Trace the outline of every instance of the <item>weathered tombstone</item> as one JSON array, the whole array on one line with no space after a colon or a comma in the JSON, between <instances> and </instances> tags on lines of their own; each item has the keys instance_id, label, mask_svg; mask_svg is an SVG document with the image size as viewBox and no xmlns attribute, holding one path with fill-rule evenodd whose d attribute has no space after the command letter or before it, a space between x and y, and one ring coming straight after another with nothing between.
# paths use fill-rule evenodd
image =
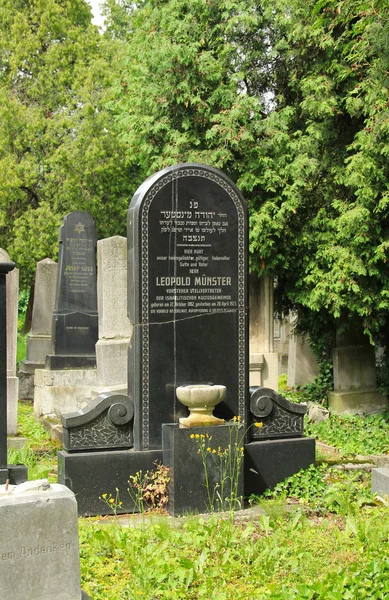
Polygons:
<instances>
[{"instance_id":1,"label":"weathered tombstone","mask_svg":"<svg viewBox=\"0 0 389 600\"><path fill-rule=\"evenodd\" d=\"M22 361L19 371L20 389L19 394L20 398L27 399L33 399L34 395L34 374L36 369L44 368L46 355L51 354L52 344L52 326L56 287L58 264L52 260L47 258L37 263L35 280L31 330L27 337L27 354L26 359Z\"/></svg>"},{"instance_id":2,"label":"weathered tombstone","mask_svg":"<svg viewBox=\"0 0 389 600\"><path fill-rule=\"evenodd\" d=\"M6 278L8 273L12 272L15 266L13 262L0 262L0 484L5 483L7 479L15 483L23 481L27 478L27 469L22 465L8 465L7 462L7 359L7 298L6 287L7 289Z\"/></svg>"},{"instance_id":3,"label":"weathered tombstone","mask_svg":"<svg viewBox=\"0 0 389 600\"><path fill-rule=\"evenodd\" d=\"M96 251L97 235L93 219L87 212L77 211L66 215L59 232L59 258L55 308L53 314L53 324L52 353L46 356L46 368L35 370L34 410L37 415L55 414L59 415L76 410L85 405L92 397L92 390L96 385L97 378L95 345L98 339L97 288L96 279Z\"/></svg>"},{"instance_id":4,"label":"weathered tombstone","mask_svg":"<svg viewBox=\"0 0 389 600\"><path fill-rule=\"evenodd\" d=\"M318 376L319 372L317 361L310 346L309 340L293 332L293 328L296 320L296 316L292 316L290 320L292 329L289 339L288 362L288 384L290 387L294 387L298 385L306 385L310 383Z\"/></svg>"},{"instance_id":5,"label":"weathered tombstone","mask_svg":"<svg viewBox=\"0 0 389 600\"><path fill-rule=\"evenodd\" d=\"M7 317L6 321L7 335L7 425L8 435L15 435L17 431L17 412L19 392L19 380L16 374L17 340L18 314L19 273L18 269L14 268L6 275L6 301ZM10 258L6 250L0 249L0 262L6 263L10 262Z\"/></svg>"},{"instance_id":6,"label":"weathered tombstone","mask_svg":"<svg viewBox=\"0 0 389 600\"><path fill-rule=\"evenodd\" d=\"M250 360L250 385L259 385L269 387L275 390L278 390L278 354L274 350L274 300L274 283L272 277L266 274L259 278L252 274L249 279L249 294L250 316L249 338Z\"/></svg>"},{"instance_id":7,"label":"weathered tombstone","mask_svg":"<svg viewBox=\"0 0 389 600\"><path fill-rule=\"evenodd\" d=\"M80 211L70 213L65 217L59 233L59 268L55 306L53 317L53 356L49 356L48 366L55 369L83 367L87 365L95 366L95 345L98 339L97 289L96 278L96 252L97 236L94 221L88 213Z\"/></svg>"},{"instance_id":8,"label":"weathered tombstone","mask_svg":"<svg viewBox=\"0 0 389 600\"><path fill-rule=\"evenodd\" d=\"M0 598L16 600L85 600L89 597L81 591L78 536L77 505L74 494L66 487L56 484L49 485L46 479L9 487L0 484L0 529L2 533L0 537Z\"/></svg>"},{"instance_id":9,"label":"weathered tombstone","mask_svg":"<svg viewBox=\"0 0 389 600\"><path fill-rule=\"evenodd\" d=\"M333 351L334 391L329 393L329 406L336 414L351 413L358 414L382 412L388 408L388 398L382 395L377 387L376 376L375 353L367 338L357 326L353 328L346 325L346 329L338 328L336 339L336 346Z\"/></svg>"},{"instance_id":10,"label":"weathered tombstone","mask_svg":"<svg viewBox=\"0 0 389 600\"><path fill-rule=\"evenodd\" d=\"M188 163L170 167L152 176L143 183L132 199L128 214L128 256L129 260L128 305L129 317L134 329L129 355L129 394L135 401L134 441L136 449L160 448L162 443L162 424L176 422L188 412L175 398L175 390L180 385L192 383L212 383L225 385L227 389L226 399L215 409L215 416L228 420L239 415L244 421L246 414L248 383L247 258L247 217L245 203L238 189L223 173L209 166Z\"/></svg>"},{"instance_id":11,"label":"weathered tombstone","mask_svg":"<svg viewBox=\"0 0 389 600\"><path fill-rule=\"evenodd\" d=\"M288 367L288 361L289 341L290 329L289 318L283 318L282 320L276 317L274 319L274 350L278 355L278 371L279 375L287 373Z\"/></svg>"},{"instance_id":12,"label":"weathered tombstone","mask_svg":"<svg viewBox=\"0 0 389 600\"><path fill-rule=\"evenodd\" d=\"M98 266L97 288L98 292L98 307L99 339L96 345L97 373L99 392L118 390L127 391L128 361L128 351L131 335L131 325L127 315L127 239L118 235L104 240L99 240L97 244Z\"/></svg>"}]
</instances>

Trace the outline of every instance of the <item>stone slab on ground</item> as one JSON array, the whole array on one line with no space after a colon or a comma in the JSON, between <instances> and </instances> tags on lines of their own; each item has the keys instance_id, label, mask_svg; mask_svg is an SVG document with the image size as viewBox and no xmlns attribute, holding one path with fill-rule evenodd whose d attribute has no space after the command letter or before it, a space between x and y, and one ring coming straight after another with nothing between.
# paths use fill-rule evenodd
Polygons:
<instances>
[{"instance_id":1,"label":"stone slab on ground","mask_svg":"<svg viewBox=\"0 0 389 600\"><path fill-rule=\"evenodd\" d=\"M97 378L97 369L91 369L52 370L48 369L37 369L35 373L34 411L37 416L55 414L59 415L75 411L85 406L92 398L92 389L96 388Z\"/></svg>"},{"instance_id":2,"label":"stone slab on ground","mask_svg":"<svg viewBox=\"0 0 389 600\"><path fill-rule=\"evenodd\" d=\"M40 421L46 432L47 432L51 439L55 440L62 444L63 436L62 429L62 425L59 418L55 415L48 415L40 419Z\"/></svg>"},{"instance_id":3,"label":"stone slab on ground","mask_svg":"<svg viewBox=\"0 0 389 600\"><path fill-rule=\"evenodd\" d=\"M333 413L341 415L342 414L373 414L383 412L388 409L388 399L386 396L382 396L377 388L371 389L364 389L344 391L333 391L329 393L328 399L329 407Z\"/></svg>"},{"instance_id":4,"label":"stone slab on ground","mask_svg":"<svg viewBox=\"0 0 389 600\"><path fill-rule=\"evenodd\" d=\"M8 449L9 449L19 450L25 447L27 443L27 439L25 437L19 436L8 436L7 439L7 445Z\"/></svg>"},{"instance_id":5,"label":"stone slab on ground","mask_svg":"<svg viewBox=\"0 0 389 600\"><path fill-rule=\"evenodd\" d=\"M77 513L77 505L74 494L66 487L56 484L49 485L45 479L40 482L28 482L7 491L4 486L0 486L0 529L2 533L0 540L0 598L16 600L76 600L81 600Z\"/></svg>"},{"instance_id":6,"label":"stone slab on ground","mask_svg":"<svg viewBox=\"0 0 389 600\"><path fill-rule=\"evenodd\" d=\"M372 470L372 480L371 489L372 493L378 493L384 495L389 495L389 468L376 468Z\"/></svg>"},{"instance_id":7,"label":"stone slab on ground","mask_svg":"<svg viewBox=\"0 0 389 600\"><path fill-rule=\"evenodd\" d=\"M251 494L260 495L267 489L273 489L275 485L302 469L306 469L311 465L315 464L315 439L306 437L300 438L273 440L254 442L245 445L244 482L245 497L249 497Z\"/></svg>"}]
</instances>

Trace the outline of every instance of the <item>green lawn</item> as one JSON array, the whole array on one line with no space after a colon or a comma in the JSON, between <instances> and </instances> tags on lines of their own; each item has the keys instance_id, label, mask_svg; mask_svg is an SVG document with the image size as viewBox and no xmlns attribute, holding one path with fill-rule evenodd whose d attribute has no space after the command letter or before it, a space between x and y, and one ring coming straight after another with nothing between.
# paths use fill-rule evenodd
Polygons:
<instances>
[{"instance_id":1,"label":"green lawn","mask_svg":"<svg viewBox=\"0 0 389 600\"><path fill-rule=\"evenodd\" d=\"M208 518L194 517L175 519L165 516L149 514L130 518L79 519L81 575L83 588L94 600L171 599L205 600L298 599L332 600L370 598L389 598L389 499L373 498L370 493L370 473L341 470L322 462L316 466L294 476L263 497L250 499L255 508L246 511L244 521L234 513L223 516L216 514ZM309 433L337 445L340 456L387 452L388 421L386 416L373 418L332 418L328 424L309 428ZM50 441L42 427L34 421L31 405L21 403L19 409L19 431L29 439L24 462L29 462L30 478L48 476L54 481L57 444Z\"/></svg>"}]
</instances>

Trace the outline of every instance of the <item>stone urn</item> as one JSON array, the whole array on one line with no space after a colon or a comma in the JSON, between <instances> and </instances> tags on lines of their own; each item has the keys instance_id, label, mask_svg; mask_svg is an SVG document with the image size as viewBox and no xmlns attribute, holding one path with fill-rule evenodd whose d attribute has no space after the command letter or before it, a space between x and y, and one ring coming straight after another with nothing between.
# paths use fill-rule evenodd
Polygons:
<instances>
[{"instance_id":1,"label":"stone urn","mask_svg":"<svg viewBox=\"0 0 389 600\"><path fill-rule=\"evenodd\" d=\"M216 405L223 401L226 395L226 387L222 385L191 385L181 386L176 389L176 394L179 401L189 408L190 414L188 418L179 418L179 423L181 427L212 426L224 424L224 420L218 418L213 415L213 410Z\"/></svg>"}]
</instances>

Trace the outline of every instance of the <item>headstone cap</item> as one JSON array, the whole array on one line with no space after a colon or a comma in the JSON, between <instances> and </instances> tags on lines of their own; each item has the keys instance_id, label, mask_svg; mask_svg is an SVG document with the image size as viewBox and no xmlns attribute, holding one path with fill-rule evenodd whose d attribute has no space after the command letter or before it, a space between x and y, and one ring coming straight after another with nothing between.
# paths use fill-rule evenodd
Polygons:
<instances>
[{"instance_id":1,"label":"headstone cap","mask_svg":"<svg viewBox=\"0 0 389 600\"><path fill-rule=\"evenodd\" d=\"M15 263L11 262L0 262L0 273L2 274L6 274L11 271L15 268Z\"/></svg>"}]
</instances>

